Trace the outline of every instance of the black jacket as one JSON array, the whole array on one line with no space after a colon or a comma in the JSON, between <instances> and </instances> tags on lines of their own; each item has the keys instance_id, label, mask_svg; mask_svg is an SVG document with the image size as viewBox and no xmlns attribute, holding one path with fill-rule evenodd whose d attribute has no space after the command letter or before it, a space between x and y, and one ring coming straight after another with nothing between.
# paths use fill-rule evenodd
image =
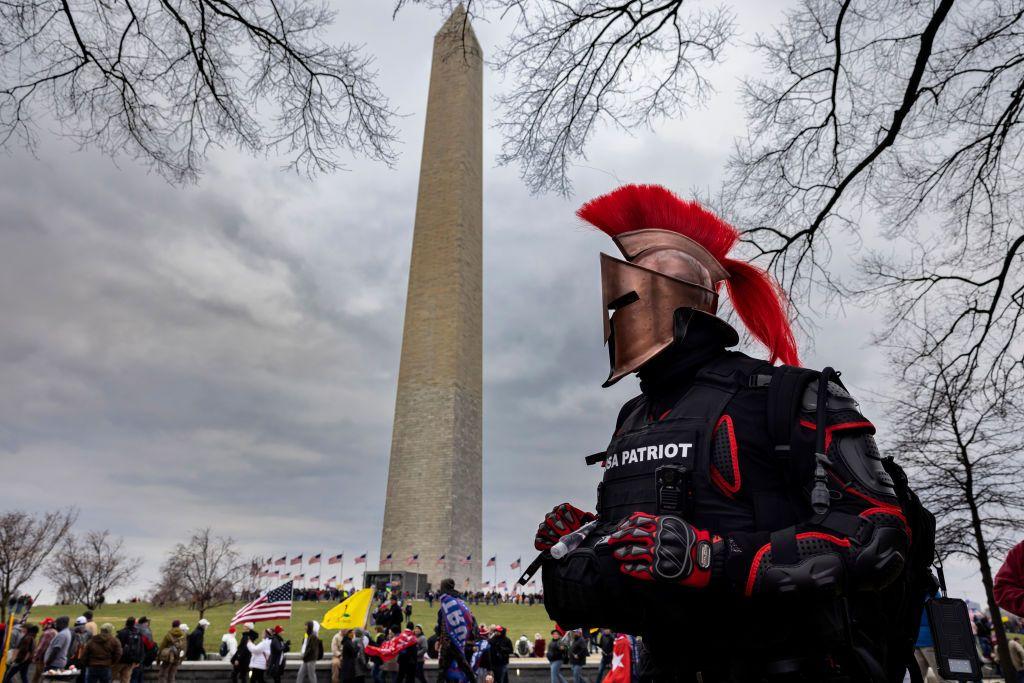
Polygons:
<instances>
[{"instance_id":1,"label":"black jacket","mask_svg":"<svg viewBox=\"0 0 1024 683\"><path fill-rule=\"evenodd\" d=\"M500 633L490 639L490 655L492 666L508 666L509 659L514 650L511 640L504 633Z\"/></svg>"},{"instance_id":2,"label":"black jacket","mask_svg":"<svg viewBox=\"0 0 1024 683\"><path fill-rule=\"evenodd\" d=\"M206 654L204 646L205 627L198 627L187 636L186 656L186 660L193 661L204 660Z\"/></svg>"},{"instance_id":3,"label":"black jacket","mask_svg":"<svg viewBox=\"0 0 1024 683\"><path fill-rule=\"evenodd\" d=\"M585 665L589 648L586 639L582 637L578 637L573 641L570 652L571 656L571 663L574 665Z\"/></svg>"}]
</instances>

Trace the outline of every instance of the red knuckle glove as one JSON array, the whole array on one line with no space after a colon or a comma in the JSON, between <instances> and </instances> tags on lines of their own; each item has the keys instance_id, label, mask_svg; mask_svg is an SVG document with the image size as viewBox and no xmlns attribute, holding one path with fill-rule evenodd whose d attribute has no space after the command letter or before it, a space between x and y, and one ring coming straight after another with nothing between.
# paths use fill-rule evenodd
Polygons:
<instances>
[{"instance_id":1,"label":"red knuckle glove","mask_svg":"<svg viewBox=\"0 0 1024 683\"><path fill-rule=\"evenodd\" d=\"M548 550L558 542L561 537L573 532L596 518L593 513L585 512L568 503L563 503L553 508L551 512L547 513L538 528L535 540L535 548L540 551Z\"/></svg>"},{"instance_id":2,"label":"red knuckle glove","mask_svg":"<svg viewBox=\"0 0 1024 683\"><path fill-rule=\"evenodd\" d=\"M696 528L678 517L667 515L660 516L637 512L621 522L607 540L609 544L617 547L612 554L620 563L620 571L637 579L670 582L696 588L706 587L710 581L712 573L713 545L710 532Z\"/></svg>"}]
</instances>

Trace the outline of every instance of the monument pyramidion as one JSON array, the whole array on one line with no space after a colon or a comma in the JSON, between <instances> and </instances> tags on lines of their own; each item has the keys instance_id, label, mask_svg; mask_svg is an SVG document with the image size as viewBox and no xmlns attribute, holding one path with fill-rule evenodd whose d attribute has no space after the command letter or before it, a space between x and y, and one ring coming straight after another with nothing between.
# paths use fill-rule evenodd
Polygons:
<instances>
[{"instance_id":1,"label":"monument pyramidion","mask_svg":"<svg viewBox=\"0 0 1024 683\"><path fill-rule=\"evenodd\" d=\"M481 577L482 510L482 52L463 6L457 8L435 36L434 42L410 268L380 554L391 561L379 569L396 579L408 572L425 575L435 591L443 577L454 577L458 590L477 589ZM400 586L400 590L425 590L418 576L418 586Z\"/></svg>"}]
</instances>

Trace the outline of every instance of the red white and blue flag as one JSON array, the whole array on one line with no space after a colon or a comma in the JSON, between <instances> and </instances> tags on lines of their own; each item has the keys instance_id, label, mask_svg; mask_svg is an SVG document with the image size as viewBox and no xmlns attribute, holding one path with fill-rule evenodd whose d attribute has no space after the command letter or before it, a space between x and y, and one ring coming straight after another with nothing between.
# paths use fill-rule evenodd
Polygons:
<instances>
[{"instance_id":1,"label":"red white and blue flag","mask_svg":"<svg viewBox=\"0 0 1024 683\"><path fill-rule=\"evenodd\" d=\"M465 559L460 560L460 564L463 565L468 565L470 564L472 559L472 555L467 555Z\"/></svg>"},{"instance_id":2,"label":"red white and blue flag","mask_svg":"<svg viewBox=\"0 0 1024 683\"><path fill-rule=\"evenodd\" d=\"M356 558L354 562L356 564L365 564L367 560L367 553L363 553L363 554Z\"/></svg>"},{"instance_id":3,"label":"red white and blue flag","mask_svg":"<svg viewBox=\"0 0 1024 683\"><path fill-rule=\"evenodd\" d=\"M510 567L512 570L519 569L521 566L521 558L517 558L513 563L511 563Z\"/></svg>"},{"instance_id":4,"label":"red white and blue flag","mask_svg":"<svg viewBox=\"0 0 1024 683\"><path fill-rule=\"evenodd\" d=\"M308 563L311 565L314 564L319 564L321 561L321 555L319 552L318 554L310 558Z\"/></svg>"},{"instance_id":5,"label":"red white and blue flag","mask_svg":"<svg viewBox=\"0 0 1024 683\"><path fill-rule=\"evenodd\" d=\"M487 562L486 567L491 567L496 566L496 556L492 556Z\"/></svg>"},{"instance_id":6,"label":"red white and blue flag","mask_svg":"<svg viewBox=\"0 0 1024 683\"><path fill-rule=\"evenodd\" d=\"M328 559L328 565L336 564L340 563L343 558L343 553L338 554Z\"/></svg>"},{"instance_id":7,"label":"red white and blue flag","mask_svg":"<svg viewBox=\"0 0 1024 683\"><path fill-rule=\"evenodd\" d=\"M443 554L437 559L436 564L443 564L446 558L446 554Z\"/></svg>"},{"instance_id":8,"label":"red white and blue flag","mask_svg":"<svg viewBox=\"0 0 1024 683\"><path fill-rule=\"evenodd\" d=\"M393 553L388 553L386 557L382 559L380 563L383 565L384 564L391 564L392 562Z\"/></svg>"},{"instance_id":9,"label":"red white and blue flag","mask_svg":"<svg viewBox=\"0 0 1024 683\"><path fill-rule=\"evenodd\" d=\"M302 565L303 555L301 554L291 560L290 564L293 565Z\"/></svg>"},{"instance_id":10,"label":"red white and blue flag","mask_svg":"<svg viewBox=\"0 0 1024 683\"><path fill-rule=\"evenodd\" d=\"M419 565L419 554L413 554L407 558L407 565L411 566L414 565Z\"/></svg>"},{"instance_id":11,"label":"red white and blue flag","mask_svg":"<svg viewBox=\"0 0 1024 683\"><path fill-rule=\"evenodd\" d=\"M290 619L292 612L292 595L293 585L290 581L265 593L255 600L249 603L238 610L231 622L231 626L246 622L255 622L275 620Z\"/></svg>"},{"instance_id":12,"label":"red white and blue flag","mask_svg":"<svg viewBox=\"0 0 1024 683\"><path fill-rule=\"evenodd\" d=\"M286 564L286 560L287 556L282 556L281 558L277 559L274 563L275 566L283 566Z\"/></svg>"}]
</instances>

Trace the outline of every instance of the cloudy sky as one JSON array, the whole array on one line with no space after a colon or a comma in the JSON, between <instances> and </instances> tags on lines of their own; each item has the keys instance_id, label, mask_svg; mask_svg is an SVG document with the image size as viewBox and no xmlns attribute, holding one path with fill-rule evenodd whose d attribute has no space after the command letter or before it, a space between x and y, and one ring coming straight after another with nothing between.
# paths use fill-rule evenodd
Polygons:
<instances>
[{"instance_id":1,"label":"cloudy sky","mask_svg":"<svg viewBox=\"0 0 1024 683\"><path fill-rule=\"evenodd\" d=\"M355 159L347 171L310 181L281 171L279 160L217 152L197 186L175 188L126 159L114 161L46 134L35 157L15 148L0 159L0 452L4 469L4 507L40 511L72 505L81 509L79 529L109 529L146 561L132 594L148 589L168 548L197 527L210 525L256 555L368 552L376 565L399 354L432 36L443 17L413 8L392 21L390 3L348 0L333 36L365 43L377 59L381 85L401 112L402 156L394 170ZM598 471L583 467L582 456L605 446L618 406L637 391L633 379L602 391L608 357L601 343L597 253L612 246L572 218L578 203L626 181L657 182L685 193L716 189L734 137L743 132L737 79L761 68L753 52L738 42L713 77L719 90L705 110L633 136L606 130L594 141L588 162L574 170L576 197L529 196L513 168L495 167L499 142L490 101L485 108L484 270L485 276L484 551L505 569L515 557L530 558L534 520L562 499L592 508ZM823 309L814 340L805 340L804 361L811 366L836 365L862 399L869 416L885 421L871 405L870 392L883 375L882 357L867 344L874 314L848 307L843 313ZM786 3L736 1L743 40L776 22ZM478 21L476 34L491 53L504 35L502 25ZM970 571L954 573L958 587L977 599L981 584ZM484 83L488 98L506 85L489 72Z\"/></svg>"}]
</instances>

